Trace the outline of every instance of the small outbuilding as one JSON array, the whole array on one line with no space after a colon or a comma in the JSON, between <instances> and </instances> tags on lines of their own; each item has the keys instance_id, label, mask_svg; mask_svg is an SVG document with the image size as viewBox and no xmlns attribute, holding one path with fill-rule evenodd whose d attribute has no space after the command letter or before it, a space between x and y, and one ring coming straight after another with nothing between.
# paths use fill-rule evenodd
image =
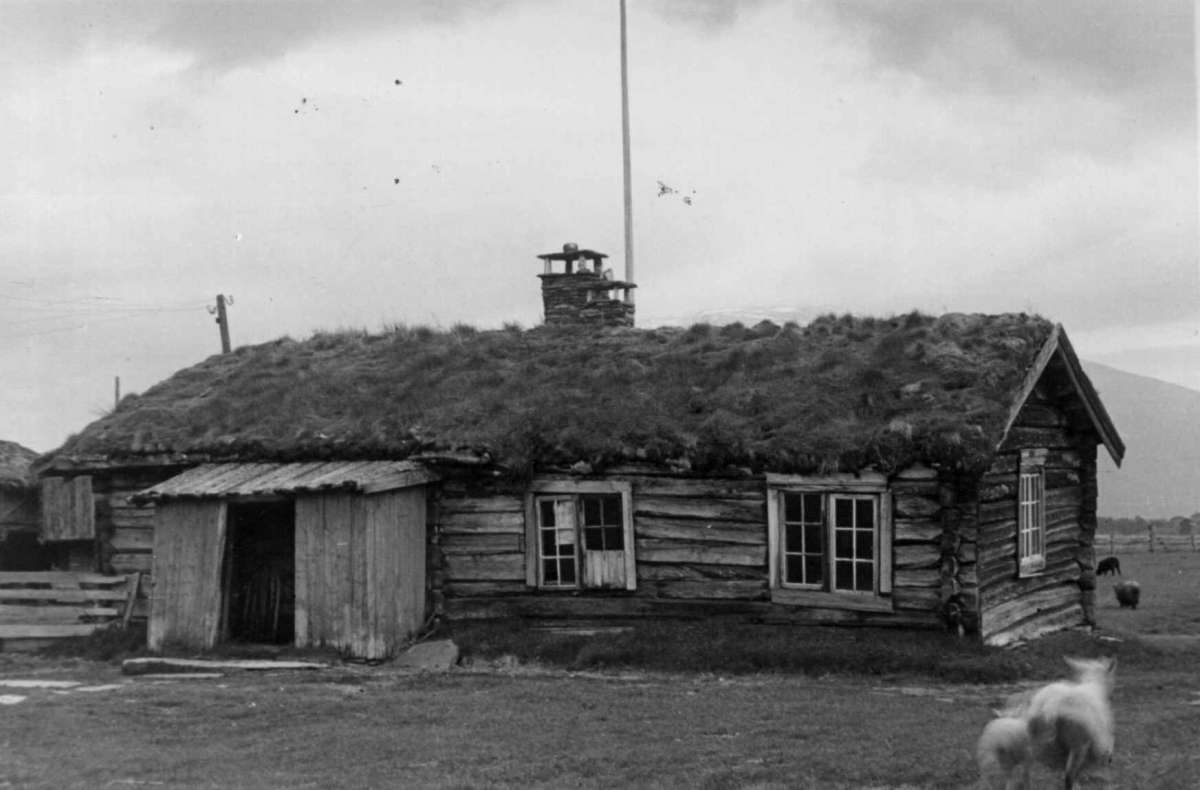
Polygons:
<instances>
[{"instance_id":1,"label":"small outbuilding","mask_svg":"<svg viewBox=\"0 0 1200 790\"><path fill-rule=\"evenodd\" d=\"M39 542L40 505L37 482L31 468L38 455L35 451L12 441L0 441L0 571L35 571L47 569L51 560L50 552Z\"/></svg>"},{"instance_id":2,"label":"small outbuilding","mask_svg":"<svg viewBox=\"0 0 1200 790\"><path fill-rule=\"evenodd\" d=\"M330 646L367 658L393 654L428 618L732 616L767 622L862 624L955 629L996 644L1094 620L1097 449L1120 462L1125 448L1061 326L1025 314L817 318L809 324L634 329L632 304L607 295L632 285L610 280L596 258L589 267L542 275L547 325L529 330L398 328L380 335L341 331L241 348L181 371L82 430L40 465L42 478L93 490L97 562L123 572L135 563L154 578L149 613L151 647L208 647L232 638Z\"/></svg>"}]
</instances>

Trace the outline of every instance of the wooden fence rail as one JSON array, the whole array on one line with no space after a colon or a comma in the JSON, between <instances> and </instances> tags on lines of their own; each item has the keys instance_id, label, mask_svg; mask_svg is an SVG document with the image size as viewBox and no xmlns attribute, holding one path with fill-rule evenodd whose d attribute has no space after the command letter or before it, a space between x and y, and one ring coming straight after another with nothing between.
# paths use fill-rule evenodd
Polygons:
<instances>
[{"instance_id":1,"label":"wooden fence rail","mask_svg":"<svg viewBox=\"0 0 1200 790\"><path fill-rule=\"evenodd\" d=\"M140 579L140 574L113 576L90 573L49 571L45 572L0 572L0 639L27 640L87 636L97 629L119 620L127 624L131 613Z\"/></svg>"},{"instance_id":2,"label":"wooden fence rail","mask_svg":"<svg viewBox=\"0 0 1200 790\"><path fill-rule=\"evenodd\" d=\"M1200 550L1200 541L1196 535L1163 534L1153 529L1149 529L1143 534L1131 535L1127 534L1097 533L1095 541L1095 548L1097 555L1118 555L1122 553L1161 552L1194 552Z\"/></svg>"}]
</instances>

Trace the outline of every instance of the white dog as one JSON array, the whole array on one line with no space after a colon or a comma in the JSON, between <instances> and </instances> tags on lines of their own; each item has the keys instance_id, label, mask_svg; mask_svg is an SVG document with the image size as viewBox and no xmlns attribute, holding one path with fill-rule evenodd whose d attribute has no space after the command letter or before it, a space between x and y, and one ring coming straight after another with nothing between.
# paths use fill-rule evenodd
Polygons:
<instances>
[{"instance_id":1,"label":"white dog","mask_svg":"<svg viewBox=\"0 0 1200 790\"><path fill-rule=\"evenodd\" d=\"M1056 770L1064 770L1064 787L1071 790L1084 770L1093 766L1106 765L1111 759L1114 747L1114 723L1109 699L1115 675L1116 659L1085 660L1065 658L1076 674L1075 680L1051 683L1035 692L1020 717L1026 722L1034 756L1041 762Z\"/></svg>"}]
</instances>

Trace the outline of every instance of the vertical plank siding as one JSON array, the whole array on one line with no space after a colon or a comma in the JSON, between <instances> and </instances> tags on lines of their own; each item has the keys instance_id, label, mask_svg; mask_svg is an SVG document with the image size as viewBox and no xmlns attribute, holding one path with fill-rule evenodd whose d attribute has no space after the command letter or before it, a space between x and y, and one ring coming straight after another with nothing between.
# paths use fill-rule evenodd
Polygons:
<instances>
[{"instance_id":1,"label":"vertical plank siding","mask_svg":"<svg viewBox=\"0 0 1200 790\"><path fill-rule=\"evenodd\" d=\"M153 569L156 581L151 599L148 644L153 651L170 644L192 649L209 649L216 643L221 623L221 575L225 547L226 509L222 502L177 502L163 505L161 522L155 532Z\"/></svg>"},{"instance_id":2,"label":"vertical plank siding","mask_svg":"<svg viewBox=\"0 0 1200 790\"><path fill-rule=\"evenodd\" d=\"M394 654L423 625L425 609L425 488L419 487L369 495L345 493L297 496L296 502L296 638L299 646L328 647L362 658L384 658Z\"/></svg>"},{"instance_id":3,"label":"vertical plank siding","mask_svg":"<svg viewBox=\"0 0 1200 790\"><path fill-rule=\"evenodd\" d=\"M90 475L80 475L70 478L48 477L41 479L42 535L43 541L71 541L90 540L95 538L95 513L92 488L92 479Z\"/></svg>"}]
</instances>

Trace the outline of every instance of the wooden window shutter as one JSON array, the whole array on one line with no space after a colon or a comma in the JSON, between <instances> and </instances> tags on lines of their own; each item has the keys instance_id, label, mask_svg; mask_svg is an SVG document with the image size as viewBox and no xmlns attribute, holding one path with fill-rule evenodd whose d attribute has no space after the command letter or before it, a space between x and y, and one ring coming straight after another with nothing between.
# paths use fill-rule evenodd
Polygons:
<instances>
[{"instance_id":1,"label":"wooden window shutter","mask_svg":"<svg viewBox=\"0 0 1200 790\"><path fill-rule=\"evenodd\" d=\"M82 475L71 478L49 477L42 480L41 491L42 513L41 536L43 541L89 540L95 538L95 512L91 476Z\"/></svg>"}]
</instances>

